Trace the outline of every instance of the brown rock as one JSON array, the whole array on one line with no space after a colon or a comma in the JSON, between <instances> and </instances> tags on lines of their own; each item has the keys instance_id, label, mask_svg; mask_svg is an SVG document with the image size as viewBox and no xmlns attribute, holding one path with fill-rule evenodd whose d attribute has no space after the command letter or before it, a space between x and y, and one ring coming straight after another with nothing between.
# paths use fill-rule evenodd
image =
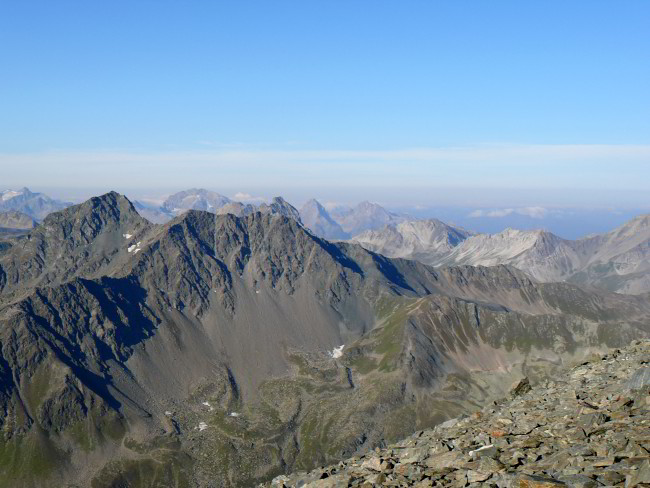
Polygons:
<instances>
[{"instance_id":1,"label":"brown rock","mask_svg":"<svg viewBox=\"0 0 650 488\"><path fill-rule=\"evenodd\" d=\"M566 484L560 481L550 478L541 476L529 475L518 475L514 486L521 488L553 488L561 486L567 486Z\"/></svg>"},{"instance_id":2,"label":"brown rock","mask_svg":"<svg viewBox=\"0 0 650 488\"><path fill-rule=\"evenodd\" d=\"M509 393L511 397L516 397L524 394L528 392L532 389L529 379L525 377L520 380L516 381L510 388Z\"/></svg>"},{"instance_id":3,"label":"brown rock","mask_svg":"<svg viewBox=\"0 0 650 488\"><path fill-rule=\"evenodd\" d=\"M507 431L497 429L495 430L490 431L490 435L495 438L499 438L503 437L507 435Z\"/></svg>"}]
</instances>

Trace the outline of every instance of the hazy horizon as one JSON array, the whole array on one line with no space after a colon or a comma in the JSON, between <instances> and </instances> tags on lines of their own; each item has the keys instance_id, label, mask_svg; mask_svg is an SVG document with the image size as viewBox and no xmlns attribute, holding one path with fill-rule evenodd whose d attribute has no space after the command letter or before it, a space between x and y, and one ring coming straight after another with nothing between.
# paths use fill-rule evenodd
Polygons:
<instances>
[{"instance_id":1,"label":"hazy horizon","mask_svg":"<svg viewBox=\"0 0 650 488\"><path fill-rule=\"evenodd\" d=\"M295 2L245 4L197 1L180 4L118 1L107 4L70 4L74 9L43 1L4 4L0 12L0 62L7 68L0 79L0 165L3 187L26 187L75 202L113 189L137 199L160 199L166 194L193 187L207 188L228 195L249 194L253 202L281 195L298 206L310 198L350 205L366 199L398 211L462 221L467 227L493 230L509 225L550 227L563 235L597 232L620 216L650 210L650 68L650 30L646 29L650 3L633 0L617 2L476 3L433 2L326 4Z\"/></svg>"},{"instance_id":2,"label":"hazy horizon","mask_svg":"<svg viewBox=\"0 0 650 488\"><path fill-rule=\"evenodd\" d=\"M235 201L256 204L269 201L276 196L281 196L299 209L307 200L314 198L330 210L334 207L353 207L365 200L376 203L393 212L416 219L437 219L479 233L496 233L508 228L527 230L543 229L568 239L577 239L588 235L607 232L642 214L650 213L650 207L641 205L609 206L605 204L597 205L582 205L568 201L560 205L561 200L543 191L547 198L552 198L555 204L526 205L522 202L530 202L531 190L519 189L515 195L503 196L504 190L492 189L491 204L475 204L471 199L461 202L453 198L457 189L426 189L426 193L433 193L433 197L422 196L422 201L430 201L426 204L412 202L417 200L417 192L412 192L411 199L404 203L387 200L385 192L371 193L358 192L352 194L334 188L331 192L311 193L309 188L303 188L301 193L274 191L265 193L264 188L253 189L251 194L240 189L212 188L208 185L196 185L192 188L202 188L219 193ZM150 189L86 188L31 187L27 185L17 185L10 189L15 190L26 186L32 191L42 192L57 199L74 203L79 203L89 198L114 190L125 195L131 200L155 207L163 203L164 199L170 195L191 188L171 188L154 191ZM473 193L471 189L464 189L463 193Z\"/></svg>"}]
</instances>

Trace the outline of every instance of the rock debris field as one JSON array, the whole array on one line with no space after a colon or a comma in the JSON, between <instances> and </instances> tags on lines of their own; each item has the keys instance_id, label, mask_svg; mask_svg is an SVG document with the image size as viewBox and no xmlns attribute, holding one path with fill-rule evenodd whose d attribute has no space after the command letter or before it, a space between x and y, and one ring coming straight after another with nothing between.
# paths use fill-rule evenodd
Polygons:
<instances>
[{"instance_id":1,"label":"rock debris field","mask_svg":"<svg viewBox=\"0 0 650 488\"><path fill-rule=\"evenodd\" d=\"M551 487L650 486L650 345L650 341L635 341L628 347L593 356L559 376L532 386L524 379L512 386L508 397L468 417L450 420L431 430L421 431L400 442L330 466L276 478L260 487L368 487L380 486L453 487L480 486L503 487Z\"/></svg>"}]
</instances>

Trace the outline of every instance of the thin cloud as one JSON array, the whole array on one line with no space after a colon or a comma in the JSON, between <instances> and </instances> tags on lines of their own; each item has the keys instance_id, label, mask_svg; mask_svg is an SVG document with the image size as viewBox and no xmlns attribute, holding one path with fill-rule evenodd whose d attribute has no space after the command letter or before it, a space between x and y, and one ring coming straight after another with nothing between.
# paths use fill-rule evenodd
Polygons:
<instances>
[{"instance_id":1,"label":"thin cloud","mask_svg":"<svg viewBox=\"0 0 650 488\"><path fill-rule=\"evenodd\" d=\"M548 212L547 208L536 206L531 207L511 208L495 209L489 210L479 209L471 212L467 217L474 218L479 218L483 217L494 218L502 218L514 214L521 215L537 219L542 219L547 216Z\"/></svg>"},{"instance_id":2,"label":"thin cloud","mask_svg":"<svg viewBox=\"0 0 650 488\"><path fill-rule=\"evenodd\" d=\"M481 145L477 146L386 150L255 150L248 148L213 148L200 151L139 152L109 151L79 152L0 153L0 168L11 168L11 181L29 181L33 185L53 185L68 186L71 181L84 186L100 181L110 186L167 187L172 180L176 186L192 186L198 178L223 187L237 188L244 182L252 187L279 187L334 186L339 188L406 187L413 188L434 187L511 188L544 188L650 190L650 145Z\"/></svg>"},{"instance_id":3,"label":"thin cloud","mask_svg":"<svg viewBox=\"0 0 650 488\"><path fill-rule=\"evenodd\" d=\"M536 206L532 207L526 207L515 210L518 214L527 216L533 218L540 219L544 218L548 214L548 210L543 207Z\"/></svg>"},{"instance_id":4,"label":"thin cloud","mask_svg":"<svg viewBox=\"0 0 650 488\"><path fill-rule=\"evenodd\" d=\"M250 202L261 202L266 201L266 198L258 196L254 196L248 193L244 192L237 192L233 197L233 199L237 201Z\"/></svg>"}]
</instances>

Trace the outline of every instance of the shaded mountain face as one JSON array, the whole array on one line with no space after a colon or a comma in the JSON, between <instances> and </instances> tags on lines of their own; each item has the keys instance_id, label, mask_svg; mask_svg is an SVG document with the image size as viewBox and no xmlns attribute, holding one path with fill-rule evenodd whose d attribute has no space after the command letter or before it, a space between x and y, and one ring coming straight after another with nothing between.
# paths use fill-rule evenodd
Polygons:
<instances>
[{"instance_id":1,"label":"shaded mountain face","mask_svg":"<svg viewBox=\"0 0 650 488\"><path fill-rule=\"evenodd\" d=\"M316 199L311 199L303 205L299 212L303 223L307 227L318 236L328 239L344 239L349 238L349 234L345 232L339 224L334 220L323 206Z\"/></svg>"},{"instance_id":2,"label":"shaded mountain face","mask_svg":"<svg viewBox=\"0 0 650 488\"><path fill-rule=\"evenodd\" d=\"M161 208L172 214L177 215L188 210L202 210L212 212L232 201L229 198L209 190L193 188L173 194L164 201Z\"/></svg>"},{"instance_id":3,"label":"shaded mountain face","mask_svg":"<svg viewBox=\"0 0 650 488\"><path fill-rule=\"evenodd\" d=\"M452 226L435 219L427 220L408 220L395 224L391 224L379 230L370 230L353 237L351 241L359 244L368 249L390 257L396 257L420 260L426 264L433 264L450 253L459 244L472 235L472 233L461 228Z\"/></svg>"},{"instance_id":4,"label":"shaded mountain face","mask_svg":"<svg viewBox=\"0 0 650 488\"><path fill-rule=\"evenodd\" d=\"M13 486L150 486L153 478L163 486L248 486L281 473L339 459L481 406L500 394L523 372L534 380L561 364L598 349L649 335L650 304L647 298L586 291L568 283L540 284L511 266L433 268L415 261L387 258L350 243L330 243L306 231L296 220L260 211L242 218L191 210L157 227L140 217L127 199L112 192L56 214L0 256L0 421L5 435L0 441L0 477L14 480Z\"/></svg>"},{"instance_id":5,"label":"shaded mountain face","mask_svg":"<svg viewBox=\"0 0 650 488\"><path fill-rule=\"evenodd\" d=\"M72 204L53 199L42 193L31 192L28 188L23 188L19 190L5 190L0 193L0 212L17 211L27 215L37 221L41 221L49 214L71 205Z\"/></svg>"},{"instance_id":6,"label":"shaded mountain face","mask_svg":"<svg viewBox=\"0 0 650 488\"><path fill-rule=\"evenodd\" d=\"M405 218L388 211L379 205L371 202L364 201L348 211L333 217L343 230L351 235L356 235L364 231L379 229L389 224L397 223L405 219Z\"/></svg>"}]
</instances>

